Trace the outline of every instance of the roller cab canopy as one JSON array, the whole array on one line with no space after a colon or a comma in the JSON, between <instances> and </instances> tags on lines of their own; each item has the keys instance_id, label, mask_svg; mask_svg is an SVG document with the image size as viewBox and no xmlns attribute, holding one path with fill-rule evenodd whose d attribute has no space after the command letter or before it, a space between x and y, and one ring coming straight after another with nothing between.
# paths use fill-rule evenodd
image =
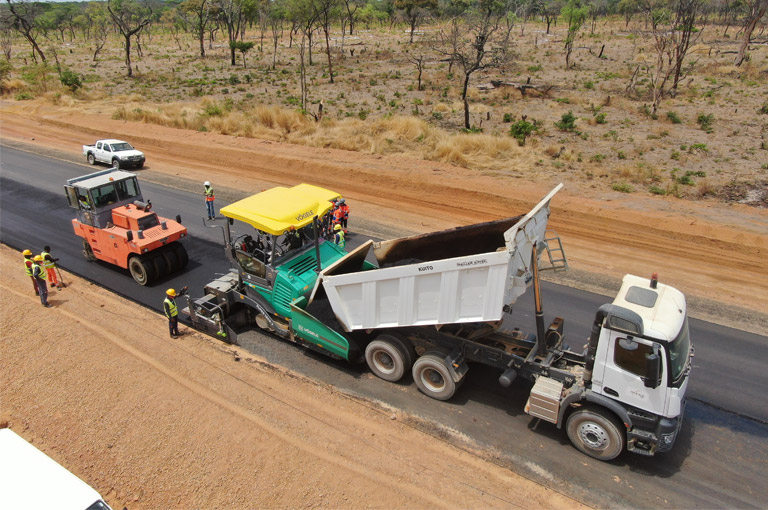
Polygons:
<instances>
[{"instance_id":1,"label":"roller cab canopy","mask_svg":"<svg viewBox=\"0 0 768 510\"><path fill-rule=\"evenodd\" d=\"M223 216L247 223L259 230L274 235L281 235L292 225L298 229L311 224L315 216L321 217L328 213L332 207L331 200L340 198L340 194L323 188L308 184L300 184L289 188L283 187L276 187L251 196L224 207L219 211Z\"/></svg>"}]
</instances>

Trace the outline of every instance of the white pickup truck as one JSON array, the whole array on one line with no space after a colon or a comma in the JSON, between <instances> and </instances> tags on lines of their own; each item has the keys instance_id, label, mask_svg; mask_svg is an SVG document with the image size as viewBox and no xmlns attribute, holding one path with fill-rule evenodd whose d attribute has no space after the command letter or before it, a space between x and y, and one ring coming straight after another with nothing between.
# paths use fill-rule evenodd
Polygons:
<instances>
[{"instance_id":1,"label":"white pickup truck","mask_svg":"<svg viewBox=\"0 0 768 510\"><path fill-rule=\"evenodd\" d=\"M118 169L131 167L142 168L145 162L145 157L143 153L135 149L128 143L122 140L110 139L98 140L95 144L89 145L83 145L83 153L86 157L89 163L93 165L97 162L107 163Z\"/></svg>"}]
</instances>

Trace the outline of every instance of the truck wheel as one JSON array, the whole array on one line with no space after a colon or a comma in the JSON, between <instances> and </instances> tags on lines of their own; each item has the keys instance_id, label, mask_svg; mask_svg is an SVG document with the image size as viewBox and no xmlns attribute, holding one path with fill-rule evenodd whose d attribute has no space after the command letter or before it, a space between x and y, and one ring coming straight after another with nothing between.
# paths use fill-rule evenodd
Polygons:
<instances>
[{"instance_id":1,"label":"truck wheel","mask_svg":"<svg viewBox=\"0 0 768 510\"><path fill-rule=\"evenodd\" d=\"M616 418L608 412L598 408L587 408L572 412L567 421L567 434L573 445L582 452L596 459L606 461L614 459L624 450L625 442L625 435L620 424Z\"/></svg>"},{"instance_id":2,"label":"truck wheel","mask_svg":"<svg viewBox=\"0 0 768 510\"><path fill-rule=\"evenodd\" d=\"M150 262L137 256L133 256L129 261L128 268L134 280L140 285L144 286L154 279L154 271L152 271L147 267Z\"/></svg>"},{"instance_id":3,"label":"truck wheel","mask_svg":"<svg viewBox=\"0 0 768 510\"><path fill-rule=\"evenodd\" d=\"M183 245L178 243L173 244L173 249L179 261L179 269L184 269L187 265L189 260L187 252Z\"/></svg>"},{"instance_id":4,"label":"truck wheel","mask_svg":"<svg viewBox=\"0 0 768 510\"><path fill-rule=\"evenodd\" d=\"M158 279L162 279L172 272L166 260L161 253L156 252L152 252L149 256L148 263L152 264Z\"/></svg>"},{"instance_id":5,"label":"truck wheel","mask_svg":"<svg viewBox=\"0 0 768 510\"><path fill-rule=\"evenodd\" d=\"M87 156L87 160L89 164L94 165L95 165L96 162L95 157L93 153L89 153Z\"/></svg>"},{"instance_id":6,"label":"truck wheel","mask_svg":"<svg viewBox=\"0 0 768 510\"><path fill-rule=\"evenodd\" d=\"M114 158L112 161L112 166L117 169L119 169L121 168L120 161L118 158Z\"/></svg>"},{"instance_id":7,"label":"truck wheel","mask_svg":"<svg viewBox=\"0 0 768 510\"><path fill-rule=\"evenodd\" d=\"M399 341L389 335L380 335L377 339L368 344L365 350L365 358L368 365L373 373L380 378L390 382L394 382L399 381L410 367L410 360L408 355L403 347L397 345Z\"/></svg>"},{"instance_id":8,"label":"truck wheel","mask_svg":"<svg viewBox=\"0 0 768 510\"><path fill-rule=\"evenodd\" d=\"M450 399L454 394L457 387L445 362L439 354L427 353L416 360L413 366L412 372L414 380L419 390L428 396L435 399L444 401Z\"/></svg>"},{"instance_id":9,"label":"truck wheel","mask_svg":"<svg viewBox=\"0 0 768 510\"><path fill-rule=\"evenodd\" d=\"M179 264L178 258L172 247L168 247L162 251L161 255L164 259L167 265L169 272L169 274L177 271L182 268Z\"/></svg>"},{"instance_id":10,"label":"truck wheel","mask_svg":"<svg viewBox=\"0 0 768 510\"><path fill-rule=\"evenodd\" d=\"M90 261L96 261L97 259L90 246L87 240L83 239L83 254L86 259Z\"/></svg>"}]
</instances>

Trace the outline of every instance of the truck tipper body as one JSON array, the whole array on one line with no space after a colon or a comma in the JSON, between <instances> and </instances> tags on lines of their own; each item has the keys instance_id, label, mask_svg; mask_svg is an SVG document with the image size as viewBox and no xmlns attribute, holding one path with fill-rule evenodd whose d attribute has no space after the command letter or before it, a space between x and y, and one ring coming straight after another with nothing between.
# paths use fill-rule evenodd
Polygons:
<instances>
[{"instance_id":1,"label":"truck tipper body","mask_svg":"<svg viewBox=\"0 0 768 510\"><path fill-rule=\"evenodd\" d=\"M236 343L238 330L253 325L331 356L354 362L364 360L376 376L394 383L410 372L420 392L439 400L451 399L469 373L470 361L475 370L496 370L500 384L507 387L518 377L534 383L524 412L563 428L576 448L597 459L611 460L626 449L646 456L671 449L681 424L693 350L689 341L685 298L680 292L653 279L627 275L615 300L597 310L587 345L573 351L564 339L564 320L558 317L545 326L539 283L539 268L567 269L566 258L558 237L547 229L551 201L560 185L526 215L382 242L369 241L348 253L317 235L319 219L331 208L323 203L339 195L307 184L272 193L281 198L285 212L280 221L267 222L264 215L276 216L260 194L222 209L221 214L230 219L225 228L226 251L235 268L206 286L204 297L190 301L183 312L189 315L194 327ZM530 287L534 287L536 331L528 334L509 324L511 306ZM275 252L282 228L286 233L293 220L314 218L302 224L306 241L300 249ZM253 226L258 242L274 251L263 250L230 234L235 219ZM297 188L315 195L310 201L295 192Z\"/></svg>"},{"instance_id":2,"label":"truck tipper body","mask_svg":"<svg viewBox=\"0 0 768 510\"><path fill-rule=\"evenodd\" d=\"M134 280L141 285L146 285L184 268L188 262L188 254L180 241L188 234L178 215L175 220L158 216L152 209L151 202L144 200L135 174L115 169L109 169L68 180L65 190L69 206L77 211L77 217L72 220L74 233L83 239L83 255L90 260L101 260L129 270Z\"/></svg>"}]
</instances>

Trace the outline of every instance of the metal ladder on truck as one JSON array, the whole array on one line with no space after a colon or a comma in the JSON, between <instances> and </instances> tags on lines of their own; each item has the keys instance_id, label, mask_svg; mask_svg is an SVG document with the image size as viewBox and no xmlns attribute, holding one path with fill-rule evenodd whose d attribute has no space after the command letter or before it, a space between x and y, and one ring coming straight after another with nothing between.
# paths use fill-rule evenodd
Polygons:
<instances>
[{"instance_id":1,"label":"metal ladder on truck","mask_svg":"<svg viewBox=\"0 0 768 510\"><path fill-rule=\"evenodd\" d=\"M568 264L566 256L564 252L563 246L558 234L552 230L547 230L543 241L544 247L548 257L550 265L545 267L540 267L539 270L551 270L556 273L560 272L564 272L568 270Z\"/></svg>"}]
</instances>

